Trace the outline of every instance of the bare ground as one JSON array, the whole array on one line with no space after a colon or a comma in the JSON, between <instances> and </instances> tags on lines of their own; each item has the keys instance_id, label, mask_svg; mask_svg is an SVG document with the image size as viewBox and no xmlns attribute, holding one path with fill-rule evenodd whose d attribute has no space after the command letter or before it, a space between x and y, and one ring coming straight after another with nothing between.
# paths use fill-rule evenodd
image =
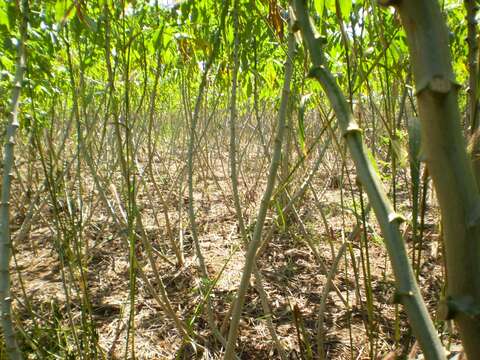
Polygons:
<instances>
[{"instance_id":1,"label":"bare ground","mask_svg":"<svg viewBox=\"0 0 480 360\"><path fill-rule=\"evenodd\" d=\"M394 291L393 278L378 228L372 219L369 231L369 257L372 281L374 327L367 329L365 324L368 317L365 286L356 287L355 276L363 286L359 237L353 239L352 248L341 261L334 282L344 300L331 288L328 294L323 327L325 335L324 348L328 359L371 359L369 343L374 345L374 355L381 359L395 349L406 349L412 346L405 316L400 311L398 326L401 335L395 336L396 307L392 302ZM297 224L293 222L287 229L277 229L258 261L272 310L277 333L290 359L307 359L309 351L316 352L316 333L319 308L327 277ZM47 210L40 222L35 225L26 241L15 245L15 271L13 276L14 310L27 334L37 325L46 335L45 344L54 343L47 335L72 337L68 330L63 334L53 330L58 324L67 329L70 322L79 323L81 316L80 293L85 290L78 286L79 270L70 271L59 255L64 249L55 234L52 217ZM125 351L126 327L129 311L129 272L128 249L121 232L103 210L96 210L83 233L83 240L88 242L88 250L83 246L82 250L87 281L87 289L100 346L106 356L113 359L122 359ZM231 199L223 194L230 192L225 178L218 174L216 181L212 178L202 180L202 191L195 195L201 246L211 280L219 277L211 294L216 324L221 327L227 315L242 273L244 250L241 245ZM197 316L195 331L203 337L205 350L183 352L183 358L219 358L222 349L210 334L204 311L197 306L203 302L198 290L200 278L186 211L188 198L182 195L185 208L181 227L175 211L170 212L177 237L183 235L186 264L180 269L163 259L175 259L167 244L165 230L155 225L153 207L159 200L140 194L138 200L146 232L154 250L154 258L174 309L184 321ZM353 216L340 208L340 188L326 185L330 179L319 176L315 188L327 190L320 197L330 227L327 232L310 194L298 209L309 237L326 268L330 269L337 251L355 224ZM171 321L161 309L142 279L138 276L135 300L135 343L137 359L173 359L180 355L181 340ZM251 287L248 293L236 350L241 359L273 359L278 357L268 332L258 293ZM442 285L441 257L435 209L431 209L426 226L420 285L430 309L434 310ZM246 209L247 219L252 220L262 191L243 188L243 200L251 202ZM139 262L153 286L158 286L151 267L146 259L144 247L138 242L136 251ZM167 200L173 209L178 207L178 194ZM264 231L268 234L272 221L271 217ZM356 263L356 272L352 264L352 257ZM408 240L409 229L404 228ZM77 284L73 285L71 279L77 279Z\"/></svg>"}]
</instances>

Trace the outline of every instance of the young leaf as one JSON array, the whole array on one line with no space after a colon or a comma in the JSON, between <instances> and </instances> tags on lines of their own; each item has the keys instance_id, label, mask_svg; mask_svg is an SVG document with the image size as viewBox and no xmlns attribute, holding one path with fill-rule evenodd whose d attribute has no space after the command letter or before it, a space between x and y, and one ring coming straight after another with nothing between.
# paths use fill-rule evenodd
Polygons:
<instances>
[{"instance_id":1,"label":"young leaf","mask_svg":"<svg viewBox=\"0 0 480 360\"><path fill-rule=\"evenodd\" d=\"M314 6L317 13L320 19L322 19L323 15L323 13L325 5L325 0L314 0Z\"/></svg>"},{"instance_id":2,"label":"young leaf","mask_svg":"<svg viewBox=\"0 0 480 360\"><path fill-rule=\"evenodd\" d=\"M325 4L325 7L330 11L335 12L336 8L336 0L324 0Z\"/></svg>"},{"instance_id":3,"label":"young leaf","mask_svg":"<svg viewBox=\"0 0 480 360\"><path fill-rule=\"evenodd\" d=\"M352 7L352 0L339 0L339 3L341 12L344 19L348 19L349 18Z\"/></svg>"},{"instance_id":4,"label":"young leaf","mask_svg":"<svg viewBox=\"0 0 480 360\"><path fill-rule=\"evenodd\" d=\"M8 16L7 6L4 1L0 1L0 25L5 25L9 31L10 28L10 22Z\"/></svg>"}]
</instances>

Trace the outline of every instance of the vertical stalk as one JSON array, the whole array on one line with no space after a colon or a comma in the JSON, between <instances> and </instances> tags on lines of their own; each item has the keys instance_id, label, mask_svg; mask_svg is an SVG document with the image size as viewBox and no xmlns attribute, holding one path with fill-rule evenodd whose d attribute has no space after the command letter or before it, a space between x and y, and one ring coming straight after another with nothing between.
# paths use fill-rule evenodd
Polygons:
<instances>
[{"instance_id":1,"label":"vertical stalk","mask_svg":"<svg viewBox=\"0 0 480 360\"><path fill-rule=\"evenodd\" d=\"M234 37L233 60L232 83L230 110L230 142L229 147L230 169L230 174L234 204L240 229L243 237L245 232L245 228L238 190L237 162L236 157L237 152L236 145L236 125L237 111L236 107L237 101L236 99L237 95L237 79L239 64L239 43L238 24L239 0L233 0L233 19Z\"/></svg>"},{"instance_id":2,"label":"vertical stalk","mask_svg":"<svg viewBox=\"0 0 480 360\"><path fill-rule=\"evenodd\" d=\"M73 254L77 263L77 269L79 274L78 279L81 284L79 288L82 294L82 309L81 314L82 324L91 343L85 347L85 355L97 358L97 338L96 329L92 315L91 308L91 304L87 277L85 271L86 266L83 261L81 248L83 237L83 228L84 224L83 215L83 210L81 165L82 161L80 154L85 146L82 131L79 104L79 95L75 84L74 71L68 30L66 32L66 49L73 104L73 116L76 122L77 138L76 177L78 189L78 214L73 215L70 220L71 230L74 244L73 249ZM83 72L83 66L80 54L80 71ZM83 78L80 82L80 87L83 88ZM72 218L78 215L78 219ZM92 350L92 354L89 354L90 350Z\"/></svg>"},{"instance_id":3,"label":"vertical stalk","mask_svg":"<svg viewBox=\"0 0 480 360\"><path fill-rule=\"evenodd\" d=\"M189 198L188 211L193 239L201 271L203 272L202 276L207 277L206 268L199 243L194 204L194 171L195 145L197 137L197 125L204 96L209 71L215 59L219 46L220 34L223 28L226 16L226 12L228 8L228 0L224 0L220 26L216 34L212 52L206 63L204 68L192 117L190 121L189 138L187 161L188 181L188 194Z\"/></svg>"},{"instance_id":4,"label":"vertical stalk","mask_svg":"<svg viewBox=\"0 0 480 360\"><path fill-rule=\"evenodd\" d=\"M161 59L161 51L159 48L156 55L156 68L154 81L150 97L150 104L148 114L147 147L148 161L147 170L156 193L159 197L166 224L167 234L168 239L175 253L178 267L182 267L185 261L183 251L181 244L175 242L168 212L167 204L157 184L153 171L154 145L152 141L155 109L155 101L157 94L157 89L159 82L162 62ZM163 33L164 27L161 28L161 33Z\"/></svg>"},{"instance_id":5,"label":"vertical stalk","mask_svg":"<svg viewBox=\"0 0 480 360\"><path fill-rule=\"evenodd\" d=\"M235 351L235 346L238 334L238 330L241 314L249 284L250 279L255 263L256 253L261 241L263 228L275 182L278 168L281 161L281 151L287 113L288 102L290 93L290 84L293 73L293 58L295 50L295 39L293 34L289 32L287 57L285 63L285 77L280 105L276 137L274 141L274 148L269 171L266 188L261 201L252 238L249 244L246 255L246 259L242 275L232 313L232 318L229 330L228 339L224 359L230 360L234 357Z\"/></svg>"},{"instance_id":6,"label":"vertical stalk","mask_svg":"<svg viewBox=\"0 0 480 360\"><path fill-rule=\"evenodd\" d=\"M23 358L17 343L13 324L11 307L12 299L10 293L10 277L9 266L11 254L10 211L10 194L14 161L14 149L16 132L19 126L18 116L20 99L22 85L26 68L26 55L25 44L27 36L28 12L28 0L23 0L21 4L21 9L18 9L21 14L19 27L20 33L20 37L17 44L17 55L16 72L13 85L11 100L11 105L9 123L7 127L6 138L4 149L3 170L1 195L0 212L0 301L1 321L7 354L11 360L17 360Z\"/></svg>"},{"instance_id":7,"label":"vertical stalk","mask_svg":"<svg viewBox=\"0 0 480 360\"><path fill-rule=\"evenodd\" d=\"M387 197L379 176L376 172L367 154L361 131L353 117L346 100L331 72L326 67L322 47L323 41L317 34L308 13L305 0L294 0L293 3L297 19L294 26L296 30L300 30L306 47L310 53L313 66L310 72L311 76L318 80L326 94L336 114L340 128L350 151L358 176L374 210L383 234L394 272L397 287L396 300L403 303L410 320L413 331L422 347L426 358L431 359L444 359L445 355L437 333L426 308L416 282L399 228L402 217L396 213Z\"/></svg>"},{"instance_id":8,"label":"vertical stalk","mask_svg":"<svg viewBox=\"0 0 480 360\"><path fill-rule=\"evenodd\" d=\"M467 124L470 128L471 139L470 142L472 163L475 177L477 182L478 187L480 184L480 139L478 115L478 86L477 84L479 71L478 64L478 49L477 26L476 16L478 9L477 1L473 0L464 0L464 4L466 11L467 33L468 55L468 70L469 74L468 83L468 103Z\"/></svg>"},{"instance_id":9,"label":"vertical stalk","mask_svg":"<svg viewBox=\"0 0 480 360\"><path fill-rule=\"evenodd\" d=\"M468 359L480 358L480 277L480 198L471 163L467 155L461 124L461 118L458 103L458 88L452 67L448 37L448 31L437 0L402 0L395 3L407 35L412 66L416 84L416 91L422 134L426 162L434 184L441 211L448 277L446 298L441 307L444 319L455 319ZM386 5L394 3L387 0Z\"/></svg>"},{"instance_id":10,"label":"vertical stalk","mask_svg":"<svg viewBox=\"0 0 480 360\"><path fill-rule=\"evenodd\" d=\"M421 266L421 260L423 244L425 224L425 220L427 208L427 195L429 188L429 177L428 170L426 167L422 176L421 207L419 208L420 214L420 226L418 239L417 244L418 242L418 253L416 257L417 264L413 263L414 268L415 268L417 280L420 274Z\"/></svg>"},{"instance_id":11,"label":"vertical stalk","mask_svg":"<svg viewBox=\"0 0 480 360\"><path fill-rule=\"evenodd\" d=\"M211 305L210 292L212 290L209 279L204 257L201 250L198 233L194 204L194 162L196 146L196 139L200 139L197 135L197 126L208 80L208 75L211 67L216 57L218 49L220 44L221 32L223 30L228 9L229 0L223 0L219 27L215 35L212 51L205 65L198 90L198 94L196 100L193 114L190 120L187 166L188 176L188 194L189 198L188 205L188 213L191 227L191 231L196 254L198 259L200 272L203 279L209 283L208 288L200 284L200 289L206 300L207 321L215 337L225 346L227 342L220 333L214 321Z\"/></svg>"},{"instance_id":12,"label":"vertical stalk","mask_svg":"<svg viewBox=\"0 0 480 360\"><path fill-rule=\"evenodd\" d=\"M477 112L478 104L477 86L478 68L478 52L477 25L476 16L478 9L477 0L464 0L464 5L466 10L467 30L468 56L469 80L468 78L469 88L468 93L469 97L468 101L469 111L468 113L470 129L471 133L474 133L478 128Z\"/></svg>"},{"instance_id":13,"label":"vertical stalk","mask_svg":"<svg viewBox=\"0 0 480 360\"><path fill-rule=\"evenodd\" d=\"M412 244L413 248L412 253L412 265L416 271L417 280L418 280L419 270L418 272L419 266L416 268L416 249L418 245L418 227L419 214L420 184L420 161L419 157L421 140L420 135L420 124L417 118L412 118L407 122L409 143L409 154L410 176L411 183L412 211ZM420 256L418 259L418 264L420 265ZM420 252L421 247L419 247Z\"/></svg>"},{"instance_id":14,"label":"vertical stalk","mask_svg":"<svg viewBox=\"0 0 480 360\"><path fill-rule=\"evenodd\" d=\"M232 188L232 192L237 219L239 224L240 234L244 244L248 247L248 236L243 216L238 189L238 181L236 156L237 152L236 143L237 103L236 97L237 91L237 79L239 64L239 24L238 20L239 16L239 0L234 0L233 9L234 45L233 57L234 67L232 77L232 91L230 109L230 146L229 150L230 166L230 173ZM268 301L268 297L263 284L263 278L255 263L253 265L253 272L255 279L255 287L259 295L264 313L267 322L267 326L280 358L286 360L287 356L275 331L275 327L272 318L272 314Z\"/></svg>"}]
</instances>

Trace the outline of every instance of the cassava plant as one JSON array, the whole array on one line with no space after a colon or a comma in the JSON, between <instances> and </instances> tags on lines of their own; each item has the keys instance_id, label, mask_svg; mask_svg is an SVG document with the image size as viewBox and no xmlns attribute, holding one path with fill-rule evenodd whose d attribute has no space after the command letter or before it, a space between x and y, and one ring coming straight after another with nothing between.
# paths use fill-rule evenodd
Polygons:
<instances>
[{"instance_id":1,"label":"cassava plant","mask_svg":"<svg viewBox=\"0 0 480 360\"><path fill-rule=\"evenodd\" d=\"M440 315L447 320L454 320L458 328L468 359L480 358L480 260L480 196L471 163L467 154L465 140L462 132L460 112L458 102L458 87L453 70L449 46L449 34L437 0L420 1L404 0L393 3L388 1L385 5L394 5L398 11L407 35L411 62L416 85L416 93L420 118L425 162L430 172L437 195L442 217L443 239L445 248L447 275L447 287L446 298L442 301Z\"/></svg>"},{"instance_id":2,"label":"cassava plant","mask_svg":"<svg viewBox=\"0 0 480 360\"><path fill-rule=\"evenodd\" d=\"M451 63L447 29L437 0L421 1L401 0L397 1L382 1L381 5L392 5L397 8L407 34L410 54L416 86L416 92L421 124L425 161L433 179L441 211L448 276L446 297L441 304L441 315L448 320L453 319L458 327L467 356L471 359L480 358L480 305L480 256L479 195L462 132L458 102L458 88ZM324 41L315 31L304 0L293 1L296 18L294 27L301 32L305 45L311 55L312 67L309 75L319 81L336 113L340 128L350 150L361 183L369 197L383 233L395 275L397 290L397 300L404 305L414 333L428 359L444 359L445 354L416 283L398 227L401 219L394 211L382 188L382 184L366 155L361 132L335 79L328 69L322 49Z\"/></svg>"},{"instance_id":3,"label":"cassava plant","mask_svg":"<svg viewBox=\"0 0 480 360\"><path fill-rule=\"evenodd\" d=\"M13 175L14 161L14 149L16 133L19 126L19 111L20 97L23 84L26 65L26 55L25 44L27 36L28 12L28 0L22 0L21 6L18 10L19 15L19 28L20 38L16 40L17 54L16 72L13 84L11 102L10 116L6 134L4 154L0 211L0 244L1 248L0 257L0 300L1 322L7 353L11 360L18 360L23 358L18 345L13 324L11 307L12 301L10 290L10 271L9 266L12 246L10 230L10 204L11 196L10 192Z\"/></svg>"}]
</instances>

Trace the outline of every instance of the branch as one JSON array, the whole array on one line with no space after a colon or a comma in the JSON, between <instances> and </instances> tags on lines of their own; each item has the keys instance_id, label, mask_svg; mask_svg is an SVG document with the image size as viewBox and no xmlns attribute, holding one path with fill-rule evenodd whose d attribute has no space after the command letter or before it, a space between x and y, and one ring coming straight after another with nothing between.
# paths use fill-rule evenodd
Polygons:
<instances>
[{"instance_id":1,"label":"branch","mask_svg":"<svg viewBox=\"0 0 480 360\"><path fill-rule=\"evenodd\" d=\"M295 28L301 31L303 39L312 59L313 66L310 72L310 76L318 80L326 94L335 112L341 131L349 149L357 171L358 176L369 198L381 228L395 276L397 300L403 304L410 321L411 327L421 346L427 359L445 359L445 353L417 286L404 243L398 225L404 220L394 210L386 194L380 179L368 157L365 145L362 138L362 132L354 119L344 96L330 71L326 68L322 49L323 39L318 36L310 18L306 7L305 0L293 0L296 18Z\"/></svg>"}]
</instances>

